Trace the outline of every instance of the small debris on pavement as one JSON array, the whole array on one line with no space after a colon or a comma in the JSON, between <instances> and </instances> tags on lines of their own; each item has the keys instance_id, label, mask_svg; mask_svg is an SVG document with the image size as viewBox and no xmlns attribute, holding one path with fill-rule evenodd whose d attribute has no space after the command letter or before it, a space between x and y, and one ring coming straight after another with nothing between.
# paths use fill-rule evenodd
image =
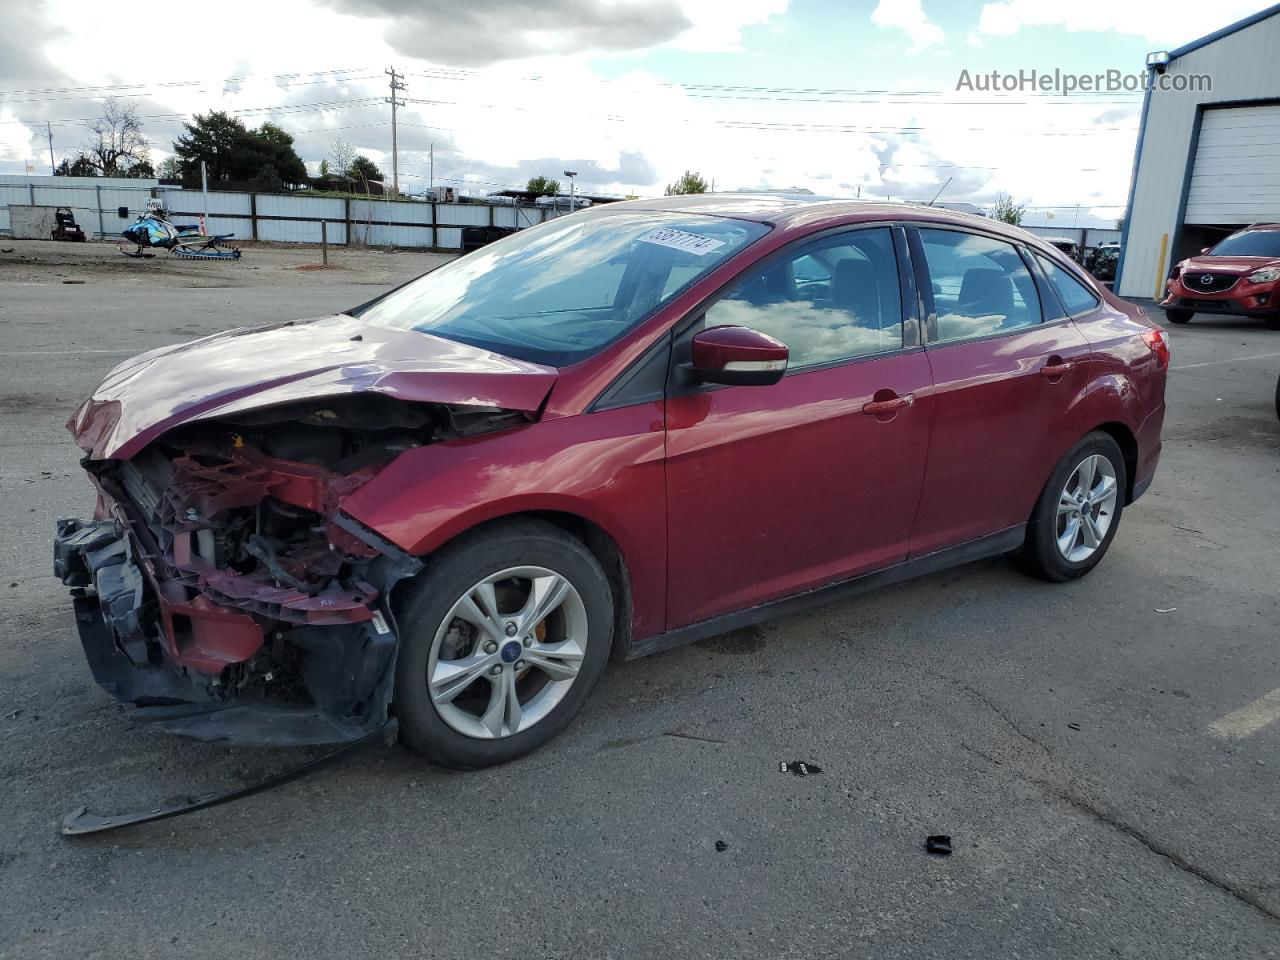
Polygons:
<instances>
[{"instance_id":1,"label":"small debris on pavement","mask_svg":"<svg viewBox=\"0 0 1280 960\"><path fill-rule=\"evenodd\" d=\"M721 853L725 852L728 848L728 843L722 840L717 840L715 843L715 847L716 851Z\"/></svg>"},{"instance_id":2,"label":"small debris on pavement","mask_svg":"<svg viewBox=\"0 0 1280 960\"><path fill-rule=\"evenodd\" d=\"M61 281L64 284L83 284L86 282L82 279L65 279Z\"/></svg>"},{"instance_id":3,"label":"small debris on pavement","mask_svg":"<svg viewBox=\"0 0 1280 960\"><path fill-rule=\"evenodd\" d=\"M1175 607L1169 607L1167 608L1154 608L1154 612L1163 614L1166 613L1170 613L1175 611L1179 608Z\"/></svg>"},{"instance_id":4,"label":"small debris on pavement","mask_svg":"<svg viewBox=\"0 0 1280 960\"><path fill-rule=\"evenodd\" d=\"M952 852L952 843L950 835L931 835L926 838L925 848L928 853L940 856L949 856Z\"/></svg>"},{"instance_id":5,"label":"small debris on pavement","mask_svg":"<svg viewBox=\"0 0 1280 960\"><path fill-rule=\"evenodd\" d=\"M1068 728L1074 730L1079 731L1081 728L1079 723L1073 722L1068 722L1067 724Z\"/></svg>"},{"instance_id":6,"label":"small debris on pavement","mask_svg":"<svg viewBox=\"0 0 1280 960\"><path fill-rule=\"evenodd\" d=\"M18 708L6 715L6 719L15 719L23 712L22 708Z\"/></svg>"},{"instance_id":7,"label":"small debris on pavement","mask_svg":"<svg viewBox=\"0 0 1280 960\"><path fill-rule=\"evenodd\" d=\"M789 772L797 776L805 776L822 773L822 767L815 764L799 760L789 762L785 761L780 762L780 772L786 773Z\"/></svg>"}]
</instances>

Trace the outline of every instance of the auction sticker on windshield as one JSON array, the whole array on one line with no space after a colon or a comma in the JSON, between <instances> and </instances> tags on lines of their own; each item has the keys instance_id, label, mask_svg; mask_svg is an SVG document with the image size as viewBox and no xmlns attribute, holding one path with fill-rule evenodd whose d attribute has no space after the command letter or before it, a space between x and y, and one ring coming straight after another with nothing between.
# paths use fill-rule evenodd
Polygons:
<instances>
[{"instance_id":1,"label":"auction sticker on windshield","mask_svg":"<svg viewBox=\"0 0 1280 960\"><path fill-rule=\"evenodd\" d=\"M638 241L656 244L681 250L701 256L714 251L725 245L722 241L686 232L672 228L658 228L640 237Z\"/></svg>"}]
</instances>

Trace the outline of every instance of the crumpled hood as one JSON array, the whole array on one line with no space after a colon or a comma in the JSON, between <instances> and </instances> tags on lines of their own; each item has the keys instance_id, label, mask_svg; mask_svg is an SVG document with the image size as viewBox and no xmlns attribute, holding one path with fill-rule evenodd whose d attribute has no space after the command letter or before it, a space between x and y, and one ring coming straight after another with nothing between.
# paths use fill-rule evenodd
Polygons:
<instances>
[{"instance_id":1,"label":"crumpled hood","mask_svg":"<svg viewBox=\"0 0 1280 960\"><path fill-rule=\"evenodd\" d=\"M113 369L67 423L77 443L95 459L128 458L167 431L185 423L284 403L361 392L374 392L409 401L495 407L524 412L538 411L558 376L554 368L521 361L435 336L374 325L344 314L274 325L233 330L183 344L157 349L128 360Z\"/></svg>"},{"instance_id":2,"label":"crumpled hood","mask_svg":"<svg viewBox=\"0 0 1280 960\"><path fill-rule=\"evenodd\" d=\"M1253 257L1237 256L1196 256L1183 261L1181 265L1185 271L1196 272L1210 272L1237 275L1245 275L1264 268L1273 267L1280 267L1280 258L1257 256Z\"/></svg>"}]
</instances>

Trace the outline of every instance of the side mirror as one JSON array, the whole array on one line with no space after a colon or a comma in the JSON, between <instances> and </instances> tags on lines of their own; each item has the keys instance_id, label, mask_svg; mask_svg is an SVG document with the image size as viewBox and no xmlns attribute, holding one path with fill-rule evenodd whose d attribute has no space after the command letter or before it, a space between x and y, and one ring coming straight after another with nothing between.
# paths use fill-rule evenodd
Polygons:
<instances>
[{"instance_id":1,"label":"side mirror","mask_svg":"<svg viewBox=\"0 0 1280 960\"><path fill-rule=\"evenodd\" d=\"M691 347L691 373L702 382L733 385L769 385L779 382L786 370L790 351L785 344L761 332L742 326L722 325L708 328L693 336Z\"/></svg>"},{"instance_id":2,"label":"side mirror","mask_svg":"<svg viewBox=\"0 0 1280 960\"><path fill-rule=\"evenodd\" d=\"M127 206L119 206L118 209L118 214L119 218L126 219L129 214Z\"/></svg>"}]
</instances>

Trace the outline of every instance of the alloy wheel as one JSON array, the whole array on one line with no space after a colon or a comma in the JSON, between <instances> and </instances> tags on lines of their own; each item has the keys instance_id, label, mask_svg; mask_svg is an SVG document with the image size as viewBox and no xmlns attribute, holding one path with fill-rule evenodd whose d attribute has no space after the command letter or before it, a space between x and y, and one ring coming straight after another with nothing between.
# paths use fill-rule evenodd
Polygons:
<instances>
[{"instance_id":1,"label":"alloy wheel","mask_svg":"<svg viewBox=\"0 0 1280 960\"><path fill-rule=\"evenodd\" d=\"M1109 458L1101 454L1090 454L1083 459L1069 475L1060 495L1056 519L1055 538L1059 552L1068 562L1077 563L1087 560L1101 547L1114 520L1118 496L1118 486L1115 469Z\"/></svg>"},{"instance_id":2,"label":"alloy wheel","mask_svg":"<svg viewBox=\"0 0 1280 960\"><path fill-rule=\"evenodd\" d=\"M455 731L478 739L504 738L525 731L546 717L567 693L580 671L588 640L587 611L578 591L566 577L541 566L522 566L502 570L473 585L457 599L434 636L427 664L426 679L431 702L443 720Z\"/></svg>"}]
</instances>

